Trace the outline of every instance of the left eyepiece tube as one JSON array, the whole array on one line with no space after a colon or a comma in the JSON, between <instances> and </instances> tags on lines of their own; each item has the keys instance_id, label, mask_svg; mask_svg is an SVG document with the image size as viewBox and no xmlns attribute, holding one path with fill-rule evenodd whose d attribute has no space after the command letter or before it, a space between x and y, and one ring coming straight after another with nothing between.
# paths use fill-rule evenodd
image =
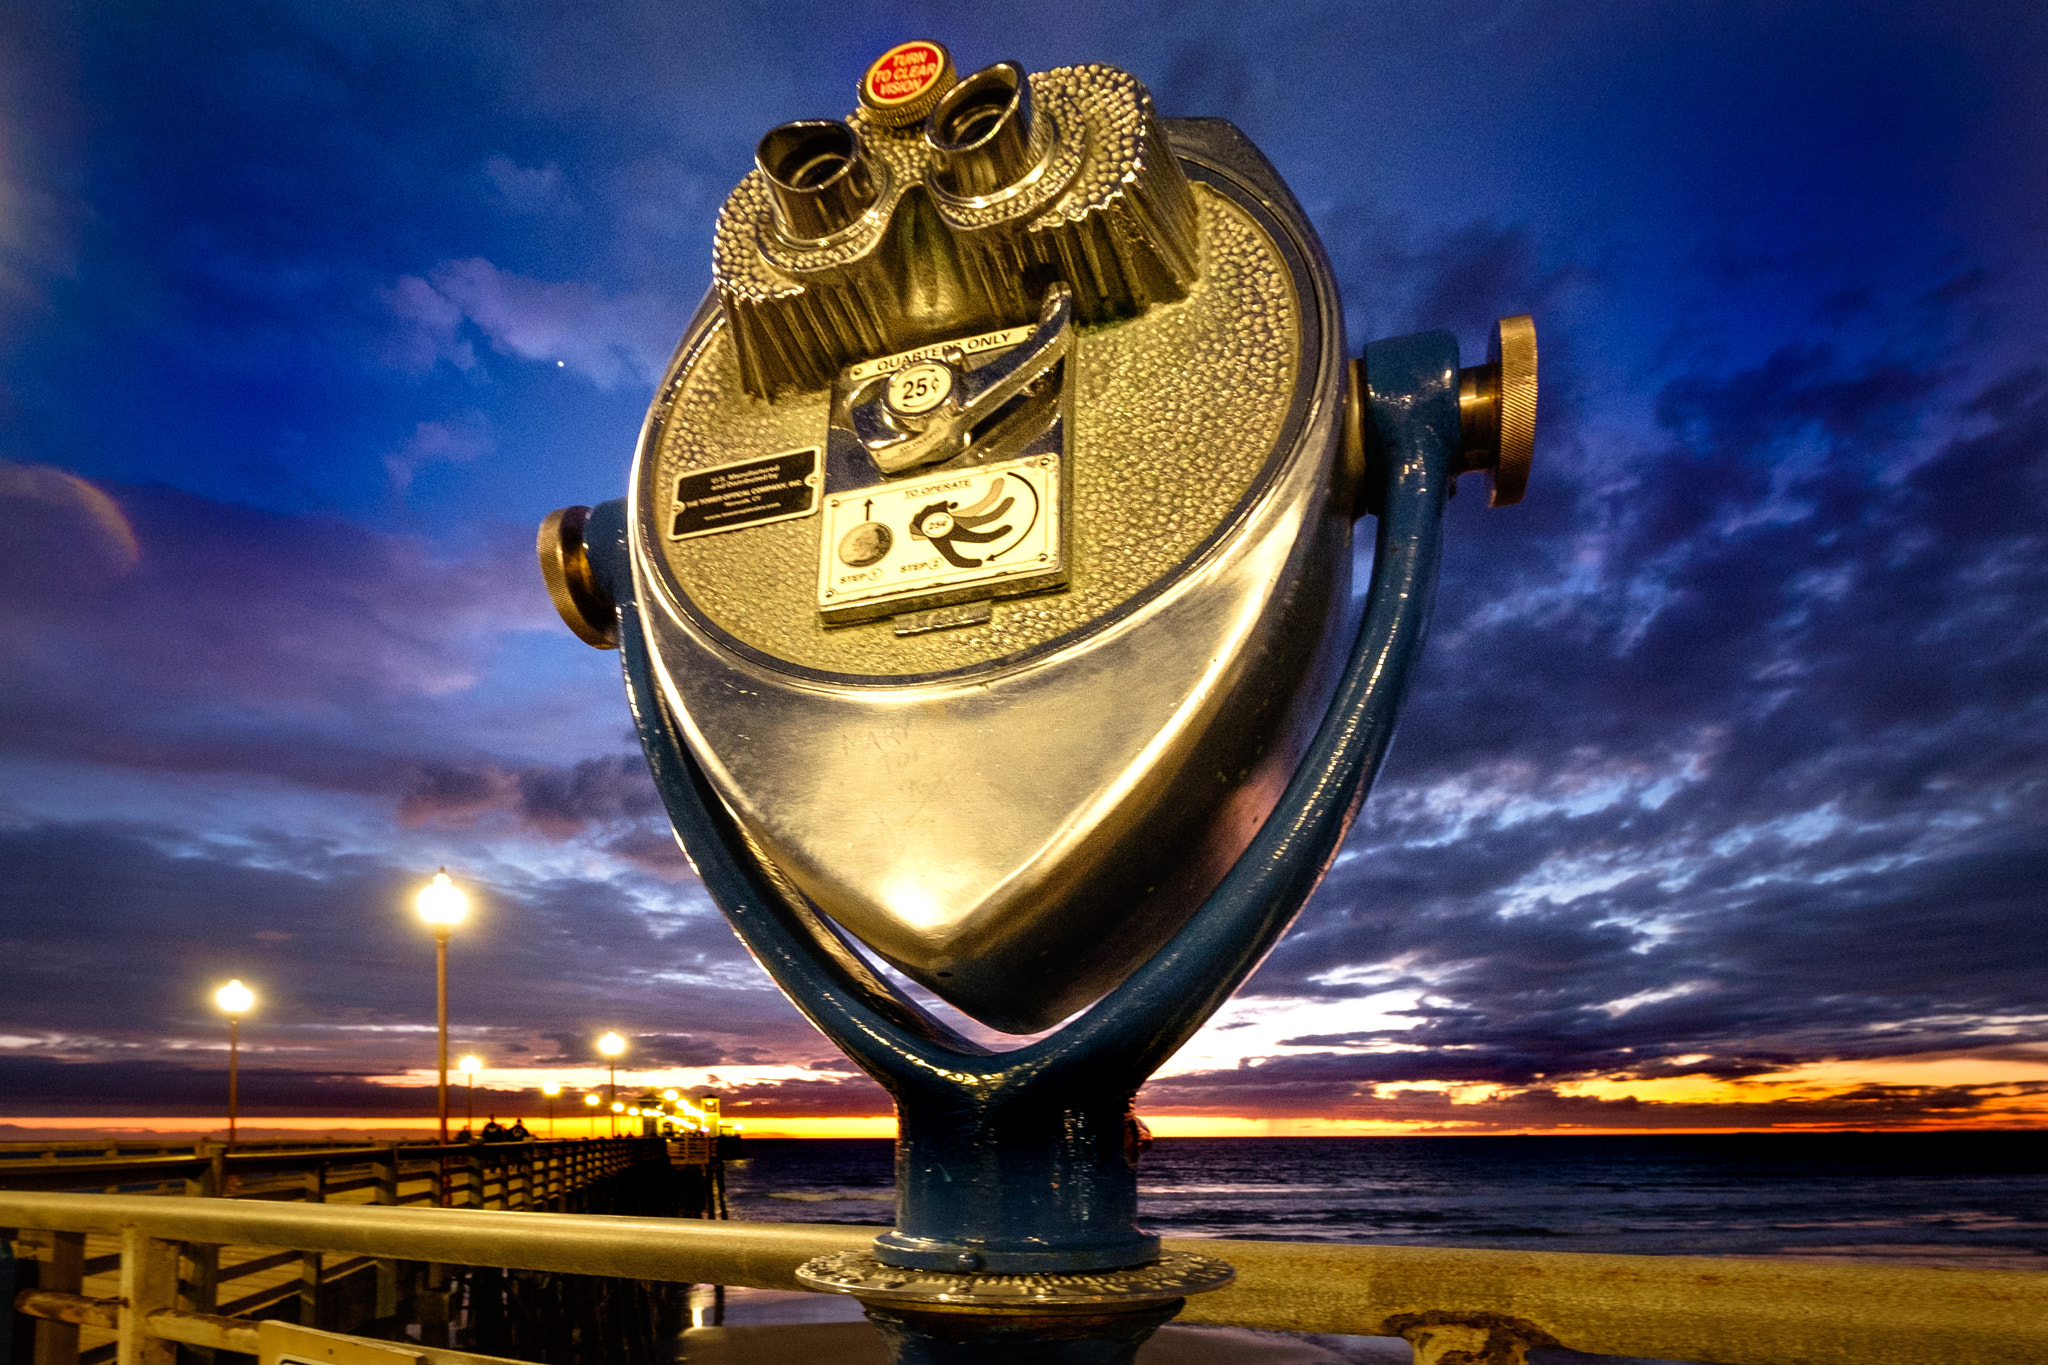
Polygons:
<instances>
[{"instance_id":1,"label":"left eyepiece tube","mask_svg":"<svg viewBox=\"0 0 2048 1365\"><path fill-rule=\"evenodd\" d=\"M817 241L853 225L875 202L878 190L857 132L839 120L804 120L779 125L763 137L757 147L756 164L768 184L776 222L783 234L794 241Z\"/></svg>"}]
</instances>

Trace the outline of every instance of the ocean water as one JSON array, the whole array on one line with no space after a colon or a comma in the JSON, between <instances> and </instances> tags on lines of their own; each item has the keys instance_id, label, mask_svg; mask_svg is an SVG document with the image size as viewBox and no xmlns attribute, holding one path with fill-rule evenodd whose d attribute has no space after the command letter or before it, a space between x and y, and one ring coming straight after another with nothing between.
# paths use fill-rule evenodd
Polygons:
<instances>
[{"instance_id":1,"label":"ocean water","mask_svg":"<svg viewBox=\"0 0 2048 1365\"><path fill-rule=\"evenodd\" d=\"M2048 1133L1988 1132L1289 1139L1161 1139L1140 1163L1141 1222L1163 1236L1276 1239L1617 1253L1820 1258L2048 1270ZM747 1159L728 1168L729 1194L735 1219L888 1225L893 1213L892 1145L886 1140L763 1140L748 1140Z\"/></svg>"},{"instance_id":2,"label":"ocean water","mask_svg":"<svg viewBox=\"0 0 2048 1365\"><path fill-rule=\"evenodd\" d=\"M1141 1222L1163 1236L1276 1239L1554 1251L1793 1258L2048 1271L2048 1133L1854 1134L1610 1136L1287 1139L1161 1139L1140 1163ZM745 1160L727 1167L733 1218L888 1226L893 1216L892 1143L882 1140L748 1140ZM1400 1340L1262 1333L1241 1329L1171 1329L1212 1333L1221 1354L1298 1365L1406 1365L1412 1354ZM841 1297L730 1289L723 1320L733 1326L854 1320L859 1306ZM1534 1365L1632 1365L1566 1351L1536 1351Z\"/></svg>"}]
</instances>

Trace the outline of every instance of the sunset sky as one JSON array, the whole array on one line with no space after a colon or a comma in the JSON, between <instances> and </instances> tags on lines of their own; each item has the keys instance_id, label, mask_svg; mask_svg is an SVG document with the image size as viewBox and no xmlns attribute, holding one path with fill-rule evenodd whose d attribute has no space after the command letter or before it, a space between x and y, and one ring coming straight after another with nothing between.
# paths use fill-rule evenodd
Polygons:
<instances>
[{"instance_id":1,"label":"sunset sky","mask_svg":"<svg viewBox=\"0 0 2048 1365\"><path fill-rule=\"evenodd\" d=\"M597 1082L596 1036L626 1033L630 1079L716 1086L752 1132L886 1132L887 1099L810 1029L744 953L676 851L631 735L616 663L560 627L532 563L533 526L552 508L619 497L650 390L708 281L712 217L771 125L847 112L862 68L896 41L937 38L962 67L1114 62L1146 81L1163 113L1233 119L1291 181L1340 275L1351 342L1447 325L1476 359L1495 315L1534 313L1545 367L1537 473L1521 508L1456 500L1434 633L1390 761L1337 865L1290 938L1139 1099L1164 1134L2048 1124L2048 13L2038 3L892 4L22 3L0 12L0 1125L210 1127L223 1111L226 1031L212 991L237 976L260 997L243 1030L244 1123L405 1125L432 1114L433 952L410 896L443 863L477 898L453 945L455 1047L487 1061L478 1109L539 1114L538 1081Z\"/></svg>"}]
</instances>

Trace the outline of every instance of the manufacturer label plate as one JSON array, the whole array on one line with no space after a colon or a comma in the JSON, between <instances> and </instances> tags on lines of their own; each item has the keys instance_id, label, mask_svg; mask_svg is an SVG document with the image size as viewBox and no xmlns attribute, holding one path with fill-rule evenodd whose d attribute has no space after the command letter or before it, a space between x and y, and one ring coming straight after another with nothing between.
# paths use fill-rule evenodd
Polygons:
<instances>
[{"instance_id":1,"label":"manufacturer label plate","mask_svg":"<svg viewBox=\"0 0 2048 1365\"><path fill-rule=\"evenodd\" d=\"M1065 568L1061 521L1060 456L1041 454L827 496L820 541L819 609L828 622L852 622L940 604L1034 590L1064 581Z\"/></svg>"},{"instance_id":2,"label":"manufacturer label plate","mask_svg":"<svg viewBox=\"0 0 2048 1365\"><path fill-rule=\"evenodd\" d=\"M806 516L817 509L820 494L819 449L814 447L691 471L677 478L669 520L669 538L678 540Z\"/></svg>"}]
</instances>

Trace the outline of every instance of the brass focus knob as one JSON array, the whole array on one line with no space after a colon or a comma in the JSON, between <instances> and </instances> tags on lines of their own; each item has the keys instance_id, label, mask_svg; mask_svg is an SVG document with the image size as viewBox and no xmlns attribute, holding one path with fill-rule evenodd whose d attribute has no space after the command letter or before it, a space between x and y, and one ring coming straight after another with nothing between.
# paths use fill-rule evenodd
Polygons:
<instances>
[{"instance_id":1,"label":"brass focus knob","mask_svg":"<svg viewBox=\"0 0 2048 1365\"><path fill-rule=\"evenodd\" d=\"M921 122L954 83L955 74L951 56L943 45L931 40L914 40L893 46L869 67L860 84L859 98L870 119L886 128L906 127Z\"/></svg>"},{"instance_id":2,"label":"brass focus knob","mask_svg":"<svg viewBox=\"0 0 2048 1365\"><path fill-rule=\"evenodd\" d=\"M1489 506L1505 506L1520 502L1526 490L1532 462L1537 398L1537 343L1533 319L1527 314L1497 320L1489 348L1488 364L1461 369L1459 400L1461 431L1458 473L1486 470L1492 482Z\"/></svg>"},{"instance_id":3,"label":"brass focus knob","mask_svg":"<svg viewBox=\"0 0 2048 1365\"><path fill-rule=\"evenodd\" d=\"M555 510L542 521L537 538L537 555L551 600L568 628L587 644L600 649L618 648L617 607L594 576L582 534L592 509L586 506L574 506Z\"/></svg>"}]
</instances>

